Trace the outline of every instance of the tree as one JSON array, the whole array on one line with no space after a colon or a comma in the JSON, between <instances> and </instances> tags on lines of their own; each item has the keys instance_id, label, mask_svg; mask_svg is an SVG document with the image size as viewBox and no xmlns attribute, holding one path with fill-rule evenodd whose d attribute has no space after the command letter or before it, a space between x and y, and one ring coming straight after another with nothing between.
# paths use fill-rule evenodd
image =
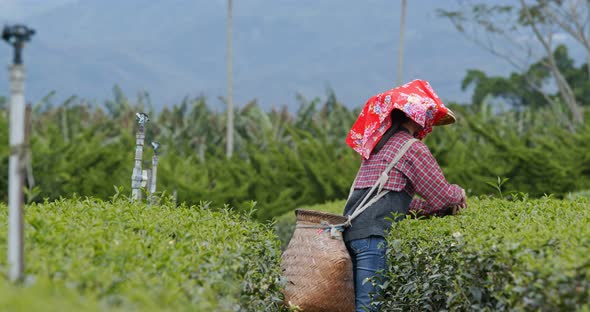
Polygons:
<instances>
[{"instance_id":1,"label":"tree","mask_svg":"<svg viewBox=\"0 0 590 312\"><path fill-rule=\"evenodd\" d=\"M565 103L570 113L570 119L579 124L583 123L583 114L570 84L560 69L553 53L556 43L556 34L565 33L575 37L580 42L589 41L586 34L590 31L588 24L589 15L583 16L576 10L581 9L587 12L590 5L588 1L566 0L562 1L552 0L542 0L530 1L520 0L518 6L508 5L491 5L469 1L460 1L464 9L460 11L452 11L438 10L439 14L449 19L460 32L479 45L495 55L504 59L521 72L526 83L544 97L554 108L558 109L561 102ZM558 89L560 98L552 98L548 94L547 84L538 84L535 78L527 74L527 69L531 67L530 60L540 60L541 65L550 73L551 81ZM574 26L570 27L561 18L569 17Z\"/></svg>"},{"instance_id":2,"label":"tree","mask_svg":"<svg viewBox=\"0 0 590 312\"><path fill-rule=\"evenodd\" d=\"M546 0L538 1L537 5L532 7L531 10L540 12L545 19L558 26L560 30L566 32L574 39L584 47L586 51L587 63L590 64L590 1L584 0L572 0L568 1L558 0ZM590 66L587 70L588 77L590 77Z\"/></svg>"},{"instance_id":3,"label":"tree","mask_svg":"<svg viewBox=\"0 0 590 312\"><path fill-rule=\"evenodd\" d=\"M513 72L509 77L489 76L481 70L470 69L463 80L461 87L464 92L468 87L473 86L474 88L471 101L475 105L483 105L488 97L498 98L504 101L508 106L516 108L546 106L547 102L539 92L529 87L522 74Z\"/></svg>"},{"instance_id":4,"label":"tree","mask_svg":"<svg viewBox=\"0 0 590 312\"><path fill-rule=\"evenodd\" d=\"M542 94L535 88L530 88L530 83L540 86L547 84L551 74L544 65L544 60L539 60L528 68L524 73L512 72L508 77L490 76L479 70L473 69L469 70L462 83L462 89L465 90L470 86L474 87L472 98L472 103L476 105L482 104L485 98L490 96L504 100L508 105L519 108L530 107L536 108L549 105L546 96L550 99L559 98L559 93L553 93ZM557 68L562 72L567 82L572 86L572 90L577 101L583 105L590 94L590 81L586 78L587 68L587 64L576 67L573 60L568 54L568 50L566 46L560 45L555 50L552 55L555 60Z\"/></svg>"}]
</instances>

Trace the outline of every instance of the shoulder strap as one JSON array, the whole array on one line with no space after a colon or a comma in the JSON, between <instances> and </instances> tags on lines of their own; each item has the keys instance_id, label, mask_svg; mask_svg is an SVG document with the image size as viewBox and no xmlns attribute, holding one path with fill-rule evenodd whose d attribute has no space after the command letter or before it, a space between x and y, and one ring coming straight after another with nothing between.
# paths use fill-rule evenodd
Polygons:
<instances>
[{"instance_id":1,"label":"shoulder strap","mask_svg":"<svg viewBox=\"0 0 590 312\"><path fill-rule=\"evenodd\" d=\"M358 178L358 171L357 174L354 179L349 192L348 199L350 199L354 190L355 185Z\"/></svg>"},{"instance_id":2,"label":"shoulder strap","mask_svg":"<svg viewBox=\"0 0 590 312\"><path fill-rule=\"evenodd\" d=\"M419 141L413 137L405 143L398 151L393 159L382 173L376 182L370 190L366 193L361 202L355 210L349 217L347 222L348 224L361 213L389 192L388 190L383 190L384 187L389 178L389 173L391 170L399 161L408 150L414 142ZM349 194L349 200L354 190L354 185L358 177L358 173L354 181ZM378 189L378 193L368 202L366 202L367 200L376 189Z\"/></svg>"}]
</instances>

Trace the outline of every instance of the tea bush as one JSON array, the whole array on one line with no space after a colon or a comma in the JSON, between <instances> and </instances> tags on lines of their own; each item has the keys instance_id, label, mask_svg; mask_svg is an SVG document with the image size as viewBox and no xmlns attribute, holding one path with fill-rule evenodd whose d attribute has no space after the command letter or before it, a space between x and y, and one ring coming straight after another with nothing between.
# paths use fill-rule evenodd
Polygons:
<instances>
[{"instance_id":1,"label":"tea bush","mask_svg":"<svg viewBox=\"0 0 590 312\"><path fill-rule=\"evenodd\" d=\"M25 250L27 282L21 287L0 283L0 310L35 310L45 302L58 304L76 310L115 309L139 311L270 311L279 309L280 295L279 242L269 226L251 220L250 216L226 209L216 210L199 207L176 206L170 203L154 206L117 199L108 202L94 199L73 199L26 206ZM0 263L2 271L6 272L7 216L6 206L0 206Z\"/></svg>"},{"instance_id":2,"label":"tea bush","mask_svg":"<svg viewBox=\"0 0 590 312\"><path fill-rule=\"evenodd\" d=\"M388 237L388 282L379 286L386 292L381 311L492 311L501 310L536 311L557 311L590 310L590 209L590 201L584 197L571 200L559 200L548 197L532 200L520 195L519 200L513 201L486 198L469 200L469 208L457 216L425 219L407 219L394 225ZM308 208L341 214L345 201L340 201ZM278 218L275 227L285 229L294 224L294 214L290 212ZM292 232L283 231L278 234L283 242L288 241Z\"/></svg>"},{"instance_id":3,"label":"tea bush","mask_svg":"<svg viewBox=\"0 0 590 312\"><path fill-rule=\"evenodd\" d=\"M74 311L96 312L105 310L114 311L122 311L121 307L116 308L111 306L102 306L98 300L94 298L89 298L82 296L74 289L66 287L61 283L49 281L47 278L35 281L34 284L23 287L6 283L0 283L0 311L38 311L51 312Z\"/></svg>"},{"instance_id":4,"label":"tea bush","mask_svg":"<svg viewBox=\"0 0 590 312\"><path fill-rule=\"evenodd\" d=\"M460 216L419 220L406 220L395 225L390 234L388 255L390 283L383 285L387 300L384 304L383 311L397 311L401 309L410 311L437 310L481 310L570 311L589 307L590 297L590 203L585 199L572 201L547 198L532 200L525 198L517 201L482 199L470 200L471 207Z\"/></svg>"}]
</instances>

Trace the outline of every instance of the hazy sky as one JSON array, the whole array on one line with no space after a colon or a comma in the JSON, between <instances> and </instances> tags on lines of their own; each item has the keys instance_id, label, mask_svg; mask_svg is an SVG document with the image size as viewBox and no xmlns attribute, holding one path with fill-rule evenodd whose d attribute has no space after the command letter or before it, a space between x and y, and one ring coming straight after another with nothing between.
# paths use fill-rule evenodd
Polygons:
<instances>
[{"instance_id":1,"label":"hazy sky","mask_svg":"<svg viewBox=\"0 0 590 312\"><path fill-rule=\"evenodd\" d=\"M148 91L156 107L178 103L186 96L206 95L211 105L223 108L218 97L226 94L225 31L227 0L0 0L0 24L25 22L39 31L25 51L25 63L27 67L27 99L35 102L52 90L56 90L55 104L73 94L97 103L112 98L112 85L119 84L131 99L142 90ZM234 65L235 103L240 106L255 98L265 108L284 105L295 108L297 92L308 98L325 97L327 88L332 88L341 102L350 107L362 105L370 95L396 86L400 0L234 0ZM435 10L439 8L457 8L455 0L412 0L408 2L404 75L404 81L416 78L429 80L444 100L468 101L470 94L460 91L460 82L468 68L477 68L491 74L507 74L512 70L505 62L494 57L460 35L447 20L437 17ZM0 64L10 62L11 49L6 44L0 44ZM0 72L0 95L8 95L7 73Z\"/></svg>"}]
</instances>

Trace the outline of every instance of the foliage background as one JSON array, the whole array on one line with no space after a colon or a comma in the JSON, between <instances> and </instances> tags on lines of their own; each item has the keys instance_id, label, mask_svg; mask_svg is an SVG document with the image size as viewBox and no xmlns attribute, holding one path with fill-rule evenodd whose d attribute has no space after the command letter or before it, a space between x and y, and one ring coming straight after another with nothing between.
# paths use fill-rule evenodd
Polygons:
<instances>
[{"instance_id":1,"label":"foliage background","mask_svg":"<svg viewBox=\"0 0 590 312\"><path fill-rule=\"evenodd\" d=\"M279 215L296 207L344 198L360 163L360 157L344 144L344 138L359 112L346 108L330 91L325 100L298 98L300 105L297 111L289 112L286 108L265 112L253 101L236 112L236 145L234 158L228 159L224 156L225 115L208 108L205 98L187 99L178 105L158 112L154 111L147 94L141 94L132 102L115 86L113 100L105 103L104 107L94 107L82 100L74 97L59 105L52 105L50 95L32 108L30 161L28 167L28 202L36 202L80 195L106 199L114 194L114 187L122 187L121 192L130 192L130 181L133 164L136 125L135 112L146 111L151 119L147 127L144 169L150 167L152 152L148 142L157 141L162 144L158 174L158 191L176 195L178 202L193 204L211 202L215 205L227 204L239 207L253 199L260 204L255 216L262 220ZM501 177L510 179L504 188L528 193L534 197L549 193L562 197L569 193L590 188L590 126L581 124L573 132L561 122L550 108L499 109L484 102L480 105L470 106L451 104L459 118L455 125L437 128L425 140L449 180L464 186L470 195L485 194L493 190L485 182ZM0 139L7 144L0 144L0 170L7 172L8 154L7 109L0 110ZM0 176L0 199L6 201L7 176Z\"/></svg>"}]
</instances>

